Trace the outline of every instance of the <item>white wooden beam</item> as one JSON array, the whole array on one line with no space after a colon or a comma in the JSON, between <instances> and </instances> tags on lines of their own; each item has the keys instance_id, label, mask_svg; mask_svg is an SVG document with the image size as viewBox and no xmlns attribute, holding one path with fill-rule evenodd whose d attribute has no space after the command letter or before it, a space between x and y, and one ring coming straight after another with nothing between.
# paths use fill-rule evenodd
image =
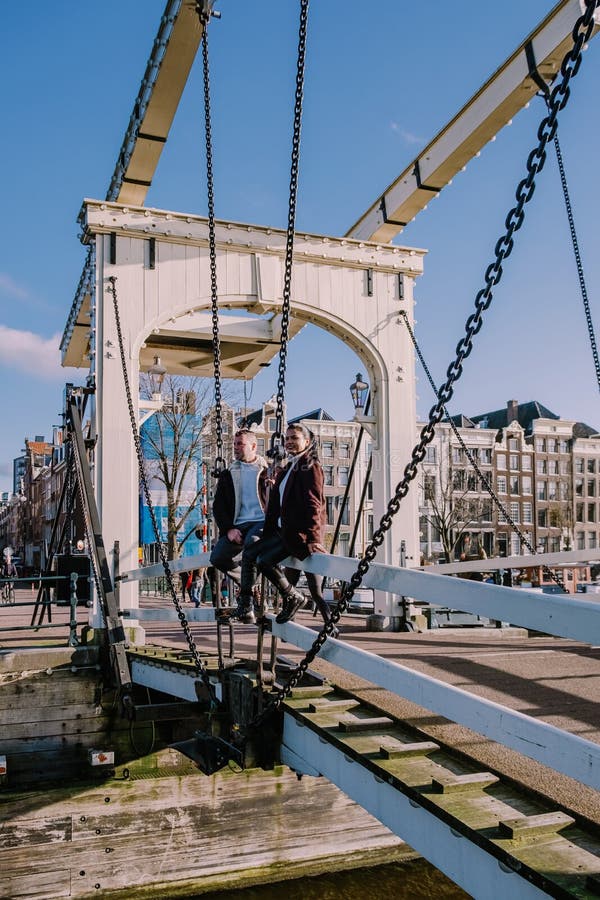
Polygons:
<instances>
[{"instance_id":1,"label":"white wooden beam","mask_svg":"<svg viewBox=\"0 0 600 900\"><path fill-rule=\"evenodd\" d=\"M595 789L600 791L600 745L538 720L406 667L363 650L341 640L328 639L319 654L320 658L433 712L515 750ZM315 639L315 631L292 622L279 626L273 620L272 633L306 651L311 647Z\"/></svg>"},{"instance_id":2,"label":"white wooden beam","mask_svg":"<svg viewBox=\"0 0 600 900\"><path fill-rule=\"evenodd\" d=\"M530 74L530 60L532 53L539 74L546 83L551 82L559 70L562 60L572 43L571 31L582 12L582 0L561 0L542 22L438 134L387 188L347 232L347 236L355 239L390 242L449 182L527 103L540 88Z\"/></svg>"}]
</instances>

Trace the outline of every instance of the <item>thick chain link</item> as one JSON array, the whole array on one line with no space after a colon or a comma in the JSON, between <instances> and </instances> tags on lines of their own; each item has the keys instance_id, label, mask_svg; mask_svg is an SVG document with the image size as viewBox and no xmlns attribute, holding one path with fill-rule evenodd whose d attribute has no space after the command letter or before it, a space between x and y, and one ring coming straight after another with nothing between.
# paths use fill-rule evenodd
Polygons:
<instances>
[{"instance_id":1,"label":"thick chain link","mask_svg":"<svg viewBox=\"0 0 600 900\"><path fill-rule=\"evenodd\" d=\"M435 430L445 413L445 408L453 396L455 383L461 376L464 362L473 350L473 339L483 326L483 313L492 303L494 286L500 281L503 271L502 264L512 251L514 243L513 235L522 226L525 214L524 207L532 198L535 188L535 179L546 162L546 147L556 132L558 112L564 108L570 95L569 83L579 70L583 45L589 38L594 27L593 16L599 0L587 0L588 4L585 12L577 21L573 30L573 46L565 56L561 65L561 79L552 92L549 102L549 112L538 128L538 144L529 154L526 165L527 175L519 184L516 191L517 204L508 214L505 221L506 231L495 244L495 257L484 273L485 287L478 292L475 299L476 310L467 320L464 335L457 345L455 358L447 368L447 379L438 392L438 401L430 410L428 423L422 428L420 439L413 449L410 460L379 524L354 573L344 587L341 597L329 620L318 634L309 650L284 685L273 693L263 711L248 727L255 727L280 706L299 683L345 611L355 592L360 586L388 532L403 500L407 495L411 484L418 475L419 467L426 455L426 448L434 438Z\"/></svg>"},{"instance_id":2,"label":"thick chain link","mask_svg":"<svg viewBox=\"0 0 600 900\"><path fill-rule=\"evenodd\" d=\"M536 553L526 534L522 532L494 490L488 477L481 469L473 453L467 446L457 427L446 409L444 410L445 416L461 448L475 471L482 486L486 490L499 512L504 518L513 531L518 535L521 545L525 546L532 555ZM438 390L417 341L405 310L401 310L400 313L427 378L435 394L438 395ZM560 586L564 593L568 593L559 575L544 565L543 570L556 584Z\"/></svg>"},{"instance_id":3,"label":"thick chain link","mask_svg":"<svg viewBox=\"0 0 600 900\"><path fill-rule=\"evenodd\" d=\"M206 21L202 38L205 128L208 213L209 247L211 292L212 338L214 386L214 430L216 447L212 475L217 478L226 467L223 451L221 372L221 358L219 326L215 223L214 206L214 187L210 93L210 81L208 47L208 30Z\"/></svg>"},{"instance_id":4,"label":"thick chain link","mask_svg":"<svg viewBox=\"0 0 600 900\"><path fill-rule=\"evenodd\" d=\"M116 286L116 276L109 276L109 290L112 295L120 357L133 439L138 463L139 475L158 548L161 561L164 571L172 601L175 608L199 677L202 679L210 695L212 705L216 706L218 702L216 696L214 688L209 678L208 672L201 659L191 631L190 625L180 604L168 560L166 556L151 497L145 470L144 460L139 432L132 398L127 369L120 318Z\"/></svg>"},{"instance_id":5,"label":"thick chain link","mask_svg":"<svg viewBox=\"0 0 600 900\"><path fill-rule=\"evenodd\" d=\"M306 43L309 0L301 0L297 64L292 145L288 215L284 269L283 297L281 319L281 337L276 402L276 415L275 430L271 442L271 453L275 456L283 456L283 432L285 387L291 294L293 257L300 151L300 146Z\"/></svg>"}]
</instances>

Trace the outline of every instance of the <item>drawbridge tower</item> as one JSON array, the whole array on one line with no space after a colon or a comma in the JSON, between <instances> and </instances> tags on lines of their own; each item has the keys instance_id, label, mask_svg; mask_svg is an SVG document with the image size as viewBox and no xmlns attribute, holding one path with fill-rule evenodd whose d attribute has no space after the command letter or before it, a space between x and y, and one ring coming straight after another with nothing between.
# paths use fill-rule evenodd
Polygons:
<instances>
[{"instance_id":1,"label":"drawbridge tower","mask_svg":"<svg viewBox=\"0 0 600 900\"><path fill-rule=\"evenodd\" d=\"M118 345L113 297L108 289L111 276L116 282L128 377L134 399L138 397L139 372L149 369L157 353L170 375L213 376L210 269L207 220L200 217L92 200L84 202L81 215L84 241L94 250L95 266L79 290L63 340L63 361L68 366L90 366L96 389L91 426L97 436L94 472L96 494L107 552L119 541L121 567L129 570L138 564L138 473ZM412 322L414 279L422 273L424 252L346 238L299 234L295 241L290 329L290 338L309 322L321 327L353 348L363 363L371 389L371 414L364 423L372 444L373 513L377 523L408 461L416 436L416 407L413 351L407 331L398 320L402 309ZM229 313L220 318L222 378L252 378L279 349L285 243L285 232L265 227L218 221L216 231L219 307ZM379 562L399 565L403 541L407 560L418 560L417 498L415 490L406 497L379 553ZM400 615L397 598L379 591L375 611L384 616ZM136 585L123 585L128 604L136 602Z\"/></svg>"}]
</instances>

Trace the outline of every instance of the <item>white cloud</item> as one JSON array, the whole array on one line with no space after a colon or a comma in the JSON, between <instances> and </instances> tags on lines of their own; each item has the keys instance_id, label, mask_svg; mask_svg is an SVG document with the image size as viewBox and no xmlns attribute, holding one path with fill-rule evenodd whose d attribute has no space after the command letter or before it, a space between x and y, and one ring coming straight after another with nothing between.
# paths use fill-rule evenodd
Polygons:
<instances>
[{"instance_id":1,"label":"white cloud","mask_svg":"<svg viewBox=\"0 0 600 900\"><path fill-rule=\"evenodd\" d=\"M402 128L399 123L392 121L390 125L391 130L398 134L403 141L409 144L423 144L424 140L423 138Z\"/></svg>"},{"instance_id":2,"label":"white cloud","mask_svg":"<svg viewBox=\"0 0 600 900\"><path fill-rule=\"evenodd\" d=\"M13 297L20 299L29 299L30 295L28 290L15 282L10 276L0 271L0 291L1 291Z\"/></svg>"},{"instance_id":3,"label":"white cloud","mask_svg":"<svg viewBox=\"0 0 600 900\"><path fill-rule=\"evenodd\" d=\"M47 339L33 332L13 329L0 324L0 363L6 367L45 379L66 380L65 374L67 370L61 368L59 346L61 337L58 333Z\"/></svg>"}]
</instances>

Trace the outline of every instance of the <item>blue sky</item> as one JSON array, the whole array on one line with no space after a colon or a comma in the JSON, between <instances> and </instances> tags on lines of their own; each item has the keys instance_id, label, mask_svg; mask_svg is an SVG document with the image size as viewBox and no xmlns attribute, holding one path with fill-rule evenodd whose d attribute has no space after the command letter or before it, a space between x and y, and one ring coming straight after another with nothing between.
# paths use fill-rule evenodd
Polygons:
<instances>
[{"instance_id":1,"label":"blue sky","mask_svg":"<svg viewBox=\"0 0 600 900\"><path fill-rule=\"evenodd\" d=\"M37 1L33 5L11 4L3 12L3 52L0 58L4 128L0 151L3 175L0 268L0 382L4 411L0 436L0 491L11 488L12 459L20 452L25 437L48 434L59 419L63 384L75 374L59 368L58 344L85 256L78 239L77 216L83 197L104 198L165 0L107 0L97 5L66 0L50 5ZM342 234L555 5L549 0L505 0L496 6L475 0L431 0L426 5L382 0L371 9L363 0L313 0L310 15L297 229L332 235ZM508 399L539 400L555 412L600 427L598 393L555 160L550 154L514 250L452 404L452 411L473 414L502 407ZM296 0L219 0L222 18L210 25L217 217L285 227L297 20ZM544 108L537 99L500 133L397 239L397 243L426 248L425 273L416 286L418 337L437 382L443 378L509 210ZM597 243L599 121L596 96L600 41L591 41L559 127L593 314L599 305L600 265ZM149 206L206 214L201 66L197 59L147 200ZM322 405L339 419L351 416L348 388L359 366L355 355L324 333L306 329L290 346L287 400L291 415ZM258 403L273 390L276 365L255 380L252 399ZM432 403L429 387L419 376L419 413L424 416Z\"/></svg>"}]
</instances>

